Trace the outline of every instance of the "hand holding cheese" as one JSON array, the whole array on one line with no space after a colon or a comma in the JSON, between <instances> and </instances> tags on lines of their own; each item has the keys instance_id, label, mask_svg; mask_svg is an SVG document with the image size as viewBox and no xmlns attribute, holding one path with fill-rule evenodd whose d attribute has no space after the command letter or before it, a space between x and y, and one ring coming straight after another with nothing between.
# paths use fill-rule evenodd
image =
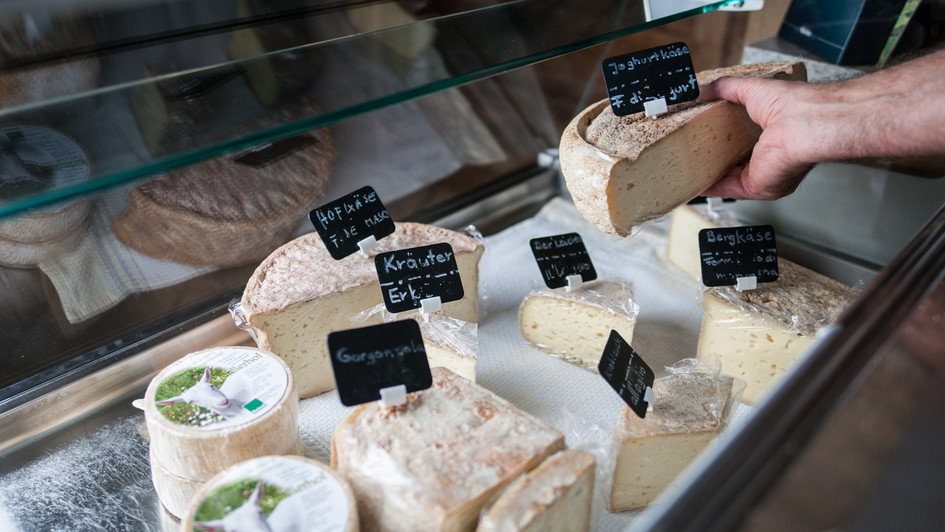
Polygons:
<instances>
[{"instance_id":1,"label":"hand holding cheese","mask_svg":"<svg viewBox=\"0 0 945 532\"><path fill-rule=\"evenodd\" d=\"M565 128L560 145L561 169L576 207L585 218L605 232L626 236L638 224L659 217L695 197L748 155L761 132L743 107L723 101L689 102L673 106L669 112L654 120L639 113L617 118L611 111L608 100L602 100L584 110ZM697 74L700 85L724 75L759 76L806 80L806 71L802 63L766 63L713 70Z\"/></svg>"},{"instance_id":2,"label":"hand holding cheese","mask_svg":"<svg viewBox=\"0 0 945 532\"><path fill-rule=\"evenodd\" d=\"M945 152L945 92L941 89L945 81L945 50L903 64L847 81L825 84L791 84L770 80L725 77L703 87L700 93L700 100L724 99L745 106L751 119L763 129L748 165L736 168L707 190L702 195L747 199L773 200L793 192L811 166L816 162L837 161L866 158L914 156L938 156L938 167Z\"/></svg>"}]
</instances>

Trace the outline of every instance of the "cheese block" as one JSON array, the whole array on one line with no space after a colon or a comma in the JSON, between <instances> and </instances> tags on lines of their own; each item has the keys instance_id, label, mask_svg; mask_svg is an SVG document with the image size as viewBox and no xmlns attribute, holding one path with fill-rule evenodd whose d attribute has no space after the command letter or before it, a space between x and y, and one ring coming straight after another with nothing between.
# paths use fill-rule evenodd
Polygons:
<instances>
[{"instance_id":1,"label":"cheese block","mask_svg":"<svg viewBox=\"0 0 945 532\"><path fill-rule=\"evenodd\" d=\"M654 409L641 419L626 405L622 406L617 422L614 439L617 455L609 509L614 512L644 508L669 485L714 438L722 429L733 400L733 385L735 381L730 377L699 373L679 373L655 380L653 387L654 397Z\"/></svg>"},{"instance_id":2,"label":"cheese block","mask_svg":"<svg viewBox=\"0 0 945 532\"><path fill-rule=\"evenodd\" d=\"M194 530L248 530L344 532L356 532L360 529L358 512L351 488L343 478L323 464L300 456L265 456L237 464L209 480L192 500L181 521L181 532L190 532Z\"/></svg>"},{"instance_id":3,"label":"cheese block","mask_svg":"<svg viewBox=\"0 0 945 532\"><path fill-rule=\"evenodd\" d=\"M748 116L743 106L724 101L687 102L674 105L656 120L639 113L619 117L613 114L607 98L590 106L575 117L562 133L559 152L561 169L574 204L583 217L605 232L626 236L639 224L659 217L692 199L748 156L761 131ZM697 74L698 83L704 84L724 75L761 76L788 79L807 79L803 63L765 63L712 70Z\"/></svg>"},{"instance_id":4,"label":"cheese block","mask_svg":"<svg viewBox=\"0 0 945 532\"><path fill-rule=\"evenodd\" d=\"M306 234L286 244L274 252L259 265L249 280L240 303L241 320L251 333L260 348L272 351L288 363L296 379L300 397L307 398L336 388L325 338L331 332L382 323L381 313L374 313L364 321L354 322L353 317L384 302L374 262L374 255L393 250L446 242L452 246L461 277L465 296L460 300L443 304L443 311L450 316L470 322L478 322L477 308L478 262L484 248L479 241L460 233L423 224L397 223L395 233L381 239L368 256L356 253L337 261L333 259L316 233Z\"/></svg>"},{"instance_id":5,"label":"cheese block","mask_svg":"<svg viewBox=\"0 0 945 532\"><path fill-rule=\"evenodd\" d=\"M639 307L634 303L631 288L623 283L607 281L594 281L583 285L579 290L567 292L565 288L539 290L530 294L523 300L519 310L519 325L522 336L528 342L553 355L597 373L598 365L611 331L616 330L626 342L631 342Z\"/></svg>"},{"instance_id":6,"label":"cheese block","mask_svg":"<svg viewBox=\"0 0 945 532\"><path fill-rule=\"evenodd\" d=\"M187 479L206 480L231 465L255 457L272 454L298 453L299 449L298 416L298 401L291 372L279 358L260 349L244 347L218 347L189 354L165 368L149 383L144 400L145 417L153 456L170 473Z\"/></svg>"},{"instance_id":7,"label":"cheese block","mask_svg":"<svg viewBox=\"0 0 945 532\"><path fill-rule=\"evenodd\" d=\"M238 62L238 66L244 73L250 88L263 105L271 107L281 103L311 86L317 62L310 60L307 54L301 47L312 42L306 34L304 26L297 21L283 20L276 24L256 25L234 30L227 46L227 57ZM247 0L237 0L236 5L238 19L245 20L256 18L272 7L266 3Z\"/></svg>"},{"instance_id":8,"label":"cheese block","mask_svg":"<svg viewBox=\"0 0 945 532\"><path fill-rule=\"evenodd\" d=\"M474 531L481 510L491 496L518 476L538 466L544 459L563 448L564 440L560 433L484 388L443 368L432 368L433 384L430 389L410 394L404 405L386 409L377 402L359 405L340 423L333 434L331 466L346 478L354 490L363 527L368 530L389 531Z\"/></svg>"},{"instance_id":9,"label":"cheese block","mask_svg":"<svg viewBox=\"0 0 945 532\"><path fill-rule=\"evenodd\" d=\"M696 357L708 361L718 358L722 365L722 371L745 380L748 384L742 399L747 403L755 402L769 388L802 356L813 341L818 329L833 322L856 295L856 291L843 284L783 259L778 259L779 279L771 283L759 283L757 289L740 292L729 286L706 289L703 295L703 317Z\"/></svg>"},{"instance_id":10,"label":"cheese block","mask_svg":"<svg viewBox=\"0 0 945 532\"><path fill-rule=\"evenodd\" d=\"M149 256L192 265L226 267L256 263L290 238L295 230L302 225L308 212L324 196L336 160L332 137L327 129L320 129L258 146L232 156L214 160L159 177L130 190L127 210L112 222L113 231L125 244Z\"/></svg>"},{"instance_id":11,"label":"cheese block","mask_svg":"<svg viewBox=\"0 0 945 532\"><path fill-rule=\"evenodd\" d=\"M701 281L701 258L699 249L698 236L701 229L737 226L739 222L732 216L723 210L719 211L709 209L706 204L700 205L681 205L672 211L668 235L667 250L667 258L669 262L697 281Z\"/></svg>"},{"instance_id":12,"label":"cheese block","mask_svg":"<svg viewBox=\"0 0 945 532\"><path fill-rule=\"evenodd\" d=\"M590 532L594 485L595 459L592 454L579 450L564 450L550 457L537 468L515 480L482 514L476 532Z\"/></svg>"},{"instance_id":13,"label":"cheese block","mask_svg":"<svg viewBox=\"0 0 945 532\"><path fill-rule=\"evenodd\" d=\"M415 318L420 327L424 348L430 367L446 367L458 375L472 381L476 382L476 367L479 349L478 340L478 324L457 319L438 313L428 316Z\"/></svg>"}]
</instances>

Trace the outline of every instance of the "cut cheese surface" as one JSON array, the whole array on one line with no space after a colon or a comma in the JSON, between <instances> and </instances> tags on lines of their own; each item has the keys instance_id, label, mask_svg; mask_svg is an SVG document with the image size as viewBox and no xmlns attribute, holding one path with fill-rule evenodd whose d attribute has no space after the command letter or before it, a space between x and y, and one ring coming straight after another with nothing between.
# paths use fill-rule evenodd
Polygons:
<instances>
[{"instance_id":1,"label":"cut cheese surface","mask_svg":"<svg viewBox=\"0 0 945 532\"><path fill-rule=\"evenodd\" d=\"M351 487L337 473L321 463L299 456L263 456L234 465L208 481L191 501L181 521L181 531L191 532L196 528L203 530L316 530L326 532L356 532L360 529L357 509Z\"/></svg>"},{"instance_id":2,"label":"cut cheese surface","mask_svg":"<svg viewBox=\"0 0 945 532\"><path fill-rule=\"evenodd\" d=\"M299 450L298 419L298 402L291 371L277 356L259 349L243 347L218 347L189 354L161 371L149 384L144 400L145 416L153 457L173 475L194 480L205 480L229 466L244 460L264 455L294 453Z\"/></svg>"},{"instance_id":3,"label":"cut cheese surface","mask_svg":"<svg viewBox=\"0 0 945 532\"><path fill-rule=\"evenodd\" d=\"M579 450L564 450L548 458L537 468L515 480L483 514L476 532L587 532L591 530L591 513L593 500L595 459L592 454Z\"/></svg>"},{"instance_id":4,"label":"cut cheese surface","mask_svg":"<svg viewBox=\"0 0 945 532\"><path fill-rule=\"evenodd\" d=\"M654 410L641 419L626 404L622 407L615 431L615 444L618 452L610 500L610 510L614 512L644 508L668 486L678 475L712 440L722 428L731 404L734 379L727 377L696 373L671 375L654 381Z\"/></svg>"},{"instance_id":5,"label":"cut cheese surface","mask_svg":"<svg viewBox=\"0 0 945 532\"><path fill-rule=\"evenodd\" d=\"M699 232L703 229L735 226L739 225L738 221L723 210L718 212L711 210L705 205L681 205L672 211L667 247L667 258L669 262L696 280L701 280L701 260L698 239Z\"/></svg>"},{"instance_id":6,"label":"cut cheese surface","mask_svg":"<svg viewBox=\"0 0 945 532\"><path fill-rule=\"evenodd\" d=\"M443 367L449 369L458 375L474 382L476 378L476 366L479 348L478 341L478 324L459 320L437 313L426 318L422 317L415 318L420 327L426 353L430 367Z\"/></svg>"},{"instance_id":7,"label":"cut cheese surface","mask_svg":"<svg viewBox=\"0 0 945 532\"><path fill-rule=\"evenodd\" d=\"M559 148L561 168L575 205L582 216L605 232L627 236L635 225L660 217L695 197L748 155L762 130L749 118L744 107L725 101L703 101L678 104L655 120L638 113L620 117L613 115L609 100L605 99L590 106L575 117L565 129ZM703 84L724 75L744 75L798 79L807 79L803 63L766 63L725 68L699 73L696 78Z\"/></svg>"},{"instance_id":8,"label":"cut cheese surface","mask_svg":"<svg viewBox=\"0 0 945 532\"><path fill-rule=\"evenodd\" d=\"M332 440L332 466L348 480L354 490L364 528L370 530L393 531L457 531L474 529L481 509L492 495L519 475L536 467L547 457L563 448L563 435L484 388L443 368L432 368L433 385L430 389L410 394L406 404L387 409L376 402L357 406L336 428Z\"/></svg>"},{"instance_id":9,"label":"cut cheese surface","mask_svg":"<svg viewBox=\"0 0 945 532\"><path fill-rule=\"evenodd\" d=\"M378 324L382 319L379 312L362 321L354 321L354 317L383 303L382 294L374 262L374 256L384 252L442 242L450 243L454 251L465 295L463 299L443 304L443 311L448 315L470 322L477 322L478 265L483 249L478 241L460 233L423 224L397 223L395 233L380 240L368 257L357 253L337 261L332 258L317 234L311 233L298 238L279 248L260 264L248 282L240 304L240 310L259 347L276 353L291 367L297 383L300 397L307 398L335 388L335 384L325 338L331 332Z\"/></svg>"},{"instance_id":10,"label":"cut cheese surface","mask_svg":"<svg viewBox=\"0 0 945 532\"><path fill-rule=\"evenodd\" d=\"M519 310L519 326L523 339L549 353L597 373L597 368L611 330L616 330L626 342L631 343L638 310L632 298L632 292L628 285L607 281L594 281L583 285L579 290L568 292L563 288L541 290L528 295L523 301Z\"/></svg>"},{"instance_id":11,"label":"cut cheese surface","mask_svg":"<svg viewBox=\"0 0 945 532\"><path fill-rule=\"evenodd\" d=\"M742 379L749 383L742 399L747 403L755 402L805 353L820 328L833 322L857 293L847 286L784 259L778 261L780 275L776 282L759 284L758 289L739 292L732 287L718 287L705 290L703 297L703 318L696 357L708 361L717 357L722 362L722 371Z\"/></svg>"}]
</instances>

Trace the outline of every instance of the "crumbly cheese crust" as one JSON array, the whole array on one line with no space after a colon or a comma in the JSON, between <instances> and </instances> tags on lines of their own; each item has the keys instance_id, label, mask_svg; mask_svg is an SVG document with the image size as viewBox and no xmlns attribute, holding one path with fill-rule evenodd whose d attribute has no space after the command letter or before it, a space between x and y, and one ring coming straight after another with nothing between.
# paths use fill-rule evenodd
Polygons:
<instances>
[{"instance_id":1,"label":"crumbly cheese crust","mask_svg":"<svg viewBox=\"0 0 945 532\"><path fill-rule=\"evenodd\" d=\"M241 302L242 311L247 315L274 312L293 304L312 300L325 295L346 290L376 281L377 275L374 259L375 255L394 250L445 242L449 243L456 254L477 251L482 245L473 238L457 232L429 225L412 223L396 223L394 233L380 240L368 256L356 253L337 261L331 257L317 233L306 234L286 244L275 251L259 265L249 280Z\"/></svg>"},{"instance_id":2,"label":"crumbly cheese crust","mask_svg":"<svg viewBox=\"0 0 945 532\"><path fill-rule=\"evenodd\" d=\"M757 313L766 318L779 322L803 335L811 335L824 326L834 322L840 314L856 297L857 291L837 281L783 259L778 259L779 279L770 283L759 283L756 289L740 292L729 286L709 288L704 297L715 297L748 311Z\"/></svg>"},{"instance_id":3,"label":"crumbly cheese crust","mask_svg":"<svg viewBox=\"0 0 945 532\"><path fill-rule=\"evenodd\" d=\"M683 373L656 379L653 386L654 397L654 409L641 419L626 404L621 410L615 431L616 441L621 442L633 438L661 435L709 431L717 432L721 429L731 396L734 379L727 376L717 376L699 373Z\"/></svg>"}]
</instances>

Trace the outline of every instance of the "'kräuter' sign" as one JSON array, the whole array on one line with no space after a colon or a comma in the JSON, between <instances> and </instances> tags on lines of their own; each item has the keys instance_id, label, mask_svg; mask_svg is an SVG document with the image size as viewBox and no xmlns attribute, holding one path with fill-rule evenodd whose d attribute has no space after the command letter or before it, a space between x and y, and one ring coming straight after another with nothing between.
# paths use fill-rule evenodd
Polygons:
<instances>
[{"instance_id":1,"label":"'kr\u00e4uter' sign","mask_svg":"<svg viewBox=\"0 0 945 532\"><path fill-rule=\"evenodd\" d=\"M422 300L438 297L442 303L463 299L464 292L453 249L447 242L383 253L375 255L375 264L386 307L390 312L395 313L420 308Z\"/></svg>"}]
</instances>

